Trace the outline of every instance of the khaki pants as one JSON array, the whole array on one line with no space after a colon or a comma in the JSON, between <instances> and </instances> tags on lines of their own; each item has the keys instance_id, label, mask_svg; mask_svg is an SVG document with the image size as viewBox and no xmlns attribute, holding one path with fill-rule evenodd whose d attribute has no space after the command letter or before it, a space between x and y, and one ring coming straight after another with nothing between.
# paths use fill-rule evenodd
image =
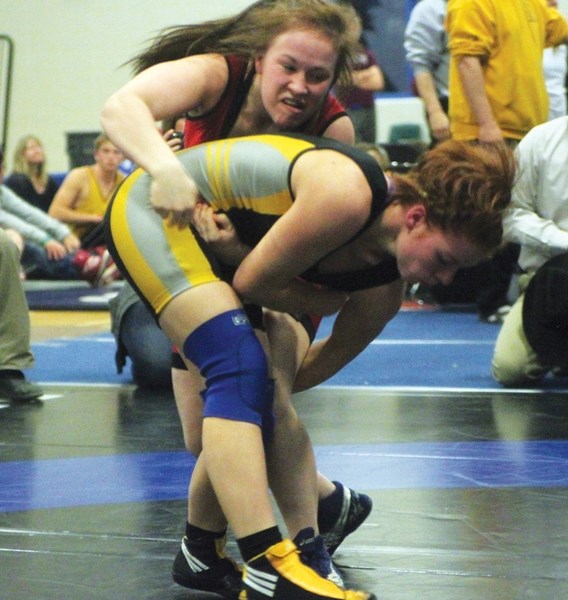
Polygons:
<instances>
[{"instance_id":1,"label":"khaki pants","mask_svg":"<svg viewBox=\"0 0 568 600\"><path fill-rule=\"evenodd\" d=\"M543 365L537 355L529 344L524 332L522 321L522 317L524 297L524 292L533 274L526 274L519 277L519 296L510 311L506 316L496 342L492 363L492 375L500 383L506 386L514 386L538 383L550 369L551 365Z\"/></svg>"},{"instance_id":2,"label":"khaki pants","mask_svg":"<svg viewBox=\"0 0 568 600\"><path fill-rule=\"evenodd\" d=\"M32 367L34 363L34 359L30 349L30 326L29 311L19 274L20 265L19 252L16 246L8 237L4 231L0 229L0 371L10 369L20 370Z\"/></svg>"}]
</instances>

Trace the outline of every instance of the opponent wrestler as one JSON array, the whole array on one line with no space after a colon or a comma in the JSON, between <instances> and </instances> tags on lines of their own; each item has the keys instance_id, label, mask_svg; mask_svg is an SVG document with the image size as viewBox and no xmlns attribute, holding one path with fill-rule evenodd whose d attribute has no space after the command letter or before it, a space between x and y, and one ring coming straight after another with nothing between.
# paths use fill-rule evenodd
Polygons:
<instances>
[{"instance_id":1,"label":"opponent wrestler","mask_svg":"<svg viewBox=\"0 0 568 600\"><path fill-rule=\"evenodd\" d=\"M175 193L179 174L174 165L166 166L164 142L156 137L155 121L172 114L187 113L184 147L215 139L267 132L295 130L352 143L354 139L353 125L343 108L328 92L337 79L347 80L351 56L355 55L358 41L358 29L354 11L319 0L264 0L255 3L234 17L206 23L173 28L133 60L137 76L114 95L105 107L103 122L106 130L121 147L141 165L155 173L159 188ZM280 402L279 390L281 383L276 381L276 406L279 418L273 441L282 474L279 487L275 479L273 491L291 536L295 537L305 526L321 527L330 548L335 549L344 538L364 521L371 509L371 499L317 473L313 451L306 432L290 402ZM193 404L201 402L202 381L195 369L186 370L179 356L173 371L174 390L187 448L196 455L201 451L201 426L192 420ZM200 543L213 548L225 530L197 531L188 520L185 536L175 561L173 575L178 583L192 587L203 572L195 572L186 557L200 552ZM295 322L288 322L289 340L283 335L282 316L270 315L279 321L279 340L288 346L301 339L298 357L307 350L308 340ZM287 348L270 350L290 356ZM165 165L169 175L158 175Z\"/></svg>"},{"instance_id":2,"label":"opponent wrestler","mask_svg":"<svg viewBox=\"0 0 568 600\"><path fill-rule=\"evenodd\" d=\"M164 331L184 353L184 359L197 365L206 380L202 451L194 475L208 480L235 535L245 564L243 581L248 600L262 599L269 585L273 598L370 598L365 592L344 591L300 562L293 542L281 538L270 503L264 442L269 445L272 428L271 393L267 394L268 370L265 354L253 333L239 298L280 311L326 315L339 311L333 337L352 319L355 324L365 310L364 320L371 329L383 319L378 289L398 279L429 284L450 281L457 269L482 261L501 243L501 217L508 204L515 168L510 152L502 145L491 149L450 141L427 153L412 176L394 178L390 192L378 164L366 154L327 139L274 136L254 136L204 144L178 153L179 169L189 174L197 194L177 196L172 202L157 190L155 177L143 171L136 172L117 191L108 214L108 240L117 264L155 313ZM197 197L231 216L240 238L254 249L237 266L232 287L218 278L214 258L189 229L180 227L192 213ZM367 301L358 306L360 295L349 290L364 286ZM310 368L326 353L321 347ZM340 289L347 280L348 291Z\"/></svg>"}]
</instances>

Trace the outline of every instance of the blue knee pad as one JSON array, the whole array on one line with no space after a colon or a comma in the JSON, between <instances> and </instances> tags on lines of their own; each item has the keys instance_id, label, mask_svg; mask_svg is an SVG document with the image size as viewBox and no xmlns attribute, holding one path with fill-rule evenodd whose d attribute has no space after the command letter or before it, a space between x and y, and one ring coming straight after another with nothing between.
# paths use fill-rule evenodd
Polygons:
<instances>
[{"instance_id":1,"label":"blue knee pad","mask_svg":"<svg viewBox=\"0 0 568 600\"><path fill-rule=\"evenodd\" d=\"M268 368L265 354L243 310L232 310L217 316L201 325L189 335L184 344L183 349L185 356L197 366L206 381L204 416L228 419L253 423L269 431L272 414L272 395L269 391Z\"/></svg>"}]
</instances>

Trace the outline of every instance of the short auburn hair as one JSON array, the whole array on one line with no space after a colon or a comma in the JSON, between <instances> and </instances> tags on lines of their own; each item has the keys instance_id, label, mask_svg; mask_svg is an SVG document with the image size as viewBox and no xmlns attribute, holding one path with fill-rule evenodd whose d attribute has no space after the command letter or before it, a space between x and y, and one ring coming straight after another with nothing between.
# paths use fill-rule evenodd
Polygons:
<instances>
[{"instance_id":1,"label":"short auburn hair","mask_svg":"<svg viewBox=\"0 0 568 600\"><path fill-rule=\"evenodd\" d=\"M481 144L448 139L423 154L414 168L407 175L394 175L394 191L391 198L406 206L418 203L425 205L429 224L442 230L462 234L481 249L489 253L494 252L502 242L502 222L504 214L509 206L516 173L516 163L513 152L505 143Z\"/></svg>"}]
</instances>

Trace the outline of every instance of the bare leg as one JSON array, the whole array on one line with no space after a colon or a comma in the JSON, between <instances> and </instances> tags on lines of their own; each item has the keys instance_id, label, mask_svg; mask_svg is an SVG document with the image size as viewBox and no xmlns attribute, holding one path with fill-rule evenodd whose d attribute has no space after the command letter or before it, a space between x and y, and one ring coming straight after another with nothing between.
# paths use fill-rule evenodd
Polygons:
<instances>
[{"instance_id":1,"label":"bare leg","mask_svg":"<svg viewBox=\"0 0 568 600\"><path fill-rule=\"evenodd\" d=\"M205 389L205 383L198 370L191 362L185 361L187 369L172 368L172 381L174 396L183 431L184 442L187 450L197 458L201 452L202 444L203 400L200 393Z\"/></svg>"},{"instance_id":2,"label":"bare leg","mask_svg":"<svg viewBox=\"0 0 568 600\"><path fill-rule=\"evenodd\" d=\"M276 425L274 435L267 452L267 457L270 485L287 526L290 537L294 538L301 529L312 526L317 533L317 475L315 458L308 434L291 403L292 388L296 372L309 346L309 339L304 328L294 318L279 313L265 312L265 323L270 345L272 374L275 381L275 403L274 408Z\"/></svg>"},{"instance_id":3,"label":"bare leg","mask_svg":"<svg viewBox=\"0 0 568 600\"><path fill-rule=\"evenodd\" d=\"M318 497L317 476L314 453L308 434L291 404L291 394L296 372L309 346L309 339L303 327L290 317L278 314L274 319L268 318L267 330L272 331L271 343L275 348L272 358L272 374L275 380L275 428L273 437L266 450L267 464L263 465L268 474L272 490L287 526L290 538L295 538L301 530L312 528L317 534ZM172 573L176 582L191 588L198 576L192 575L188 567L212 550L212 543L222 544L221 536L226 524L224 513L230 522L240 515L230 513L235 507L232 486L222 491L227 479L215 482L210 466L212 460L218 461L220 469L225 463L222 453L216 453L218 440L232 440L233 445L242 443L237 430L246 428L224 427L226 420L207 418L203 424L203 448L191 479L188 497L188 524L181 550L176 557ZM195 452L200 450L198 435L200 431L202 404L198 391L200 385L197 370L189 363L189 371L175 370L173 379L175 392L187 447ZM330 563L321 562L327 556L321 539L306 531L301 536L302 560L311 566L318 565L318 574L341 585L341 580ZM231 571L223 554L218 554L218 561L210 554L223 582L228 569L231 582L236 574ZM249 523L263 506L262 498L260 506L253 502L247 507L250 511L245 517ZM263 456L262 438L258 449L249 457L252 461L258 452ZM237 538L250 534L243 530L232 529ZM225 500L215 500L220 487ZM239 476L239 472L235 469L231 474ZM258 485L268 485L268 479ZM254 448L249 440L248 448Z\"/></svg>"},{"instance_id":4,"label":"bare leg","mask_svg":"<svg viewBox=\"0 0 568 600\"><path fill-rule=\"evenodd\" d=\"M203 434L204 447L203 452L207 471L224 512L236 538L241 538L276 525L269 497L263 444L260 430L256 425L219 419L209 418L204 421Z\"/></svg>"},{"instance_id":5,"label":"bare leg","mask_svg":"<svg viewBox=\"0 0 568 600\"><path fill-rule=\"evenodd\" d=\"M315 458L309 437L291 402L291 392L295 375L309 345L309 340L304 327L291 317L266 311L265 316L267 332L270 341L272 374L275 380L275 403L274 408L276 420L275 434L268 455L268 469L271 488L292 539L303 528L312 526L317 533L317 502L335 492L335 485L321 473L316 473ZM185 443L188 450L198 457L201 449L203 403L199 392L206 387L197 369L188 362L188 370L172 369L172 377L174 393L183 429ZM202 459L198 459L190 484L188 498L188 521L206 530L221 531L225 528L226 522L205 471Z\"/></svg>"},{"instance_id":6,"label":"bare leg","mask_svg":"<svg viewBox=\"0 0 568 600\"><path fill-rule=\"evenodd\" d=\"M269 495L264 452L260 428L253 424L209 417L203 425L203 449L202 453L206 471L225 514L237 539L276 525ZM239 302L230 287L222 283L213 283L194 288L174 298L166 307L160 317L161 326L174 343L181 348L189 335L201 324L222 313L240 307Z\"/></svg>"}]
</instances>

